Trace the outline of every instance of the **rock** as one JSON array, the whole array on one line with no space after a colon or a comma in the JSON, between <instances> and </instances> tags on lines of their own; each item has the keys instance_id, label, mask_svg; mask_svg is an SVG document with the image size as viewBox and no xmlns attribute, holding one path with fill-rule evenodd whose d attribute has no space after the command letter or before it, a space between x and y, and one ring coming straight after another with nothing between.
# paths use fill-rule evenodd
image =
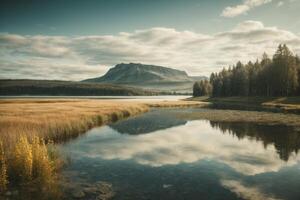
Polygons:
<instances>
[{"instance_id":1,"label":"rock","mask_svg":"<svg viewBox=\"0 0 300 200\"><path fill-rule=\"evenodd\" d=\"M76 192L72 192L74 193L72 194L74 198L79 198L77 199L85 197L85 193L82 191L74 191Z\"/></svg>"},{"instance_id":2,"label":"rock","mask_svg":"<svg viewBox=\"0 0 300 200\"><path fill-rule=\"evenodd\" d=\"M99 200L108 200L112 198L115 194L113 190L112 185L106 182L99 181L101 182L97 182L96 185L100 193L96 199Z\"/></svg>"},{"instance_id":3,"label":"rock","mask_svg":"<svg viewBox=\"0 0 300 200\"><path fill-rule=\"evenodd\" d=\"M101 182L97 182L96 185L101 194L105 194L111 192L112 190L112 185L106 182L100 181Z\"/></svg>"}]
</instances>

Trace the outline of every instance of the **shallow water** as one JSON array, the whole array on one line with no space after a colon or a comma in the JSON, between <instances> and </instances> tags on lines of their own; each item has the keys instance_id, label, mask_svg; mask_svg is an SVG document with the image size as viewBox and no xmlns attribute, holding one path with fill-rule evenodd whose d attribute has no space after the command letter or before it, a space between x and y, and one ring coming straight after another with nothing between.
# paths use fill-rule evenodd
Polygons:
<instances>
[{"instance_id":1,"label":"shallow water","mask_svg":"<svg viewBox=\"0 0 300 200\"><path fill-rule=\"evenodd\" d=\"M204 120L196 120L190 121L176 116L177 112L207 112L207 109L168 109L154 110L146 114L118 122L110 125L92 129L83 136L61 146L62 150L71 158L71 162L65 172L72 181L94 183L98 181L105 181L111 183L116 193L114 199L261 199L300 199L300 157L297 153L300 147L300 134L291 128L283 126L269 126L239 123L221 123Z\"/></svg>"}]
</instances>

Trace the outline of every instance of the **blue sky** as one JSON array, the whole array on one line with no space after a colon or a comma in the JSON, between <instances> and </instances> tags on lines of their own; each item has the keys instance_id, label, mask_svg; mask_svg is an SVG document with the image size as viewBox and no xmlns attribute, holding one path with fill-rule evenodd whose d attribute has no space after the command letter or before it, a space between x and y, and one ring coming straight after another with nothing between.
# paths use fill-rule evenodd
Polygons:
<instances>
[{"instance_id":1,"label":"blue sky","mask_svg":"<svg viewBox=\"0 0 300 200\"><path fill-rule=\"evenodd\" d=\"M78 80L103 74L110 67L120 62L138 62L168 66L184 70L193 75L207 75L239 60L255 59L265 52L272 54L279 43L283 42L288 44L295 53L300 53L300 12L300 0L183 0L104 0L92 1L66 0L38 1L34 0L26 1L2 0L0 8L0 78L29 78Z\"/></svg>"},{"instance_id":2,"label":"blue sky","mask_svg":"<svg viewBox=\"0 0 300 200\"><path fill-rule=\"evenodd\" d=\"M299 2L287 0L280 1L276 0L251 10L247 13L231 19L220 16L224 8L241 4L242 0L134 0L89 0L85 1L79 0L43 0L17 1L11 0L2 3L0 10L0 31L4 32L35 35L35 34L56 35L84 35L107 34L115 34L121 32L130 32L139 29L145 29L155 27L169 27L178 30L188 30L206 33L213 33L231 28L239 22L245 20L258 20L269 26L275 26L295 32L300 32ZM299 20L297 24L291 23L291 19ZM278 6L278 2L284 2L283 6Z\"/></svg>"}]
</instances>

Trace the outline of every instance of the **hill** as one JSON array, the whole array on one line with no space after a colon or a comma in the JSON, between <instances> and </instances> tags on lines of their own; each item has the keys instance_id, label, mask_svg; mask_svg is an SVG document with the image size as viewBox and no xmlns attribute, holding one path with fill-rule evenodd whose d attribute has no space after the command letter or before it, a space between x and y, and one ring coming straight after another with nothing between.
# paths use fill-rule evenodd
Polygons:
<instances>
[{"instance_id":1,"label":"hill","mask_svg":"<svg viewBox=\"0 0 300 200\"><path fill-rule=\"evenodd\" d=\"M146 89L150 89L162 91L190 92L191 92L194 81L199 80L205 79L207 77L194 77L188 76L187 72L166 67L151 65L147 65L136 63L131 63L127 64L121 63L110 69L105 75L100 77L83 80L83 82L100 83L107 83L123 85L132 86L138 87Z\"/></svg>"},{"instance_id":2,"label":"hill","mask_svg":"<svg viewBox=\"0 0 300 200\"><path fill-rule=\"evenodd\" d=\"M111 96L122 95L126 96L143 95L156 95L156 92L143 90L138 88L122 86L118 85L106 84L98 83L100 84L80 82L67 81L45 80L0 80L0 95L51 95L62 96L66 95L77 96Z\"/></svg>"}]
</instances>

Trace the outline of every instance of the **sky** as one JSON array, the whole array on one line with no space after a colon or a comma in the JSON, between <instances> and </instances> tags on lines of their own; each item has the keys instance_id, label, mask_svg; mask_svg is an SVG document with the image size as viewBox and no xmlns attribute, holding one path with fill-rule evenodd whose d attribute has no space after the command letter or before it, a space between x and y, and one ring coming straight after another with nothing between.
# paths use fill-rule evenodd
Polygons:
<instances>
[{"instance_id":1,"label":"sky","mask_svg":"<svg viewBox=\"0 0 300 200\"><path fill-rule=\"evenodd\" d=\"M0 5L0 79L46 79L79 80L103 75L109 68L119 63L128 63L133 62L159 65L184 70L191 75L207 75L233 64L240 60L244 62L259 59L264 52L272 55L280 43L286 43L295 54L300 54L300 0L151 0L88 0L84 1L78 0L18 0L1 0Z\"/></svg>"}]
</instances>

